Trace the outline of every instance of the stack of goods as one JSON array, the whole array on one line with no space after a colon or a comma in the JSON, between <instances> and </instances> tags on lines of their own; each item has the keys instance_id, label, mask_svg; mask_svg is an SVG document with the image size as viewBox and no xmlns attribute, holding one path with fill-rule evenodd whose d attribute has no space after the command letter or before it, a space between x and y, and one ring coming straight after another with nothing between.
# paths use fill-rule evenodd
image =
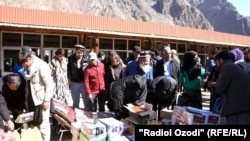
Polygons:
<instances>
[{"instance_id":1,"label":"stack of goods","mask_svg":"<svg viewBox=\"0 0 250 141\"><path fill-rule=\"evenodd\" d=\"M52 99L51 101L51 105L53 109L54 110L59 112L65 115L68 113L68 109L69 105L68 107L67 103L61 101L56 99Z\"/></svg>"},{"instance_id":2,"label":"stack of goods","mask_svg":"<svg viewBox=\"0 0 250 141\"><path fill-rule=\"evenodd\" d=\"M196 108L192 107L180 106L175 106L173 110L171 121L171 124L174 125L216 125L220 124L220 120L221 118L219 114L216 114L209 111Z\"/></svg>"},{"instance_id":3,"label":"stack of goods","mask_svg":"<svg viewBox=\"0 0 250 141\"><path fill-rule=\"evenodd\" d=\"M80 141L106 141L107 134L106 130L106 126L100 122L95 119L91 119L87 120L84 120L82 123L81 131L80 136Z\"/></svg>"},{"instance_id":4,"label":"stack of goods","mask_svg":"<svg viewBox=\"0 0 250 141\"><path fill-rule=\"evenodd\" d=\"M152 120L156 118L156 114L153 110L152 112L152 105L147 103L144 103L146 104L142 106L138 106L131 104L127 104L127 106L125 106L129 111L129 113L130 117L126 118L135 124L144 124L148 122L150 120Z\"/></svg>"},{"instance_id":5,"label":"stack of goods","mask_svg":"<svg viewBox=\"0 0 250 141\"><path fill-rule=\"evenodd\" d=\"M123 140L124 140L124 136L123 138L122 134L124 131L124 126L123 122L122 122L111 117L112 118L104 118L100 119L100 122L104 124L106 127L107 137L107 141Z\"/></svg>"}]
</instances>

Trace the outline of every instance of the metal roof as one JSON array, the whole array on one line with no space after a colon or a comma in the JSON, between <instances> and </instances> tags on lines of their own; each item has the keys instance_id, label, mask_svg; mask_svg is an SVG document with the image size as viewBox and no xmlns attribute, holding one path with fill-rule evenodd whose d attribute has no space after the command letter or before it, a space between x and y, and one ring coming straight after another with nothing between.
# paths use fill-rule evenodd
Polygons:
<instances>
[{"instance_id":1,"label":"metal roof","mask_svg":"<svg viewBox=\"0 0 250 141\"><path fill-rule=\"evenodd\" d=\"M250 36L245 36L204 30L184 27L155 23L146 22L107 17L82 14L78 14L61 12L50 11L31 9L12 7L4 6L0 6L0 26L13 27L33 28L38 29L60 30L69 31L76 31L81 32L96 33L118 35L128 36L143 37L155 38L175 40L181 40L200 43L217 44L227 45L232 46L245 46L250 45Z\"/></svg>"}]
</instances>

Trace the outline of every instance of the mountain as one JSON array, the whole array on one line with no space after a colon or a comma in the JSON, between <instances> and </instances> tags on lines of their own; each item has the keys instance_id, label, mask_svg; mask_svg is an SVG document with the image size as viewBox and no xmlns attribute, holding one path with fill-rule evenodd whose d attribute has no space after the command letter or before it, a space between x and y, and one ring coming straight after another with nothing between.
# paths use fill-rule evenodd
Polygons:
<instances>
[{"instance_id":1,"label":"mountain","mask_svg":"<svg viewBox=\"0 0 250 141\"><path fill-rule=\"evenodd\" d=\"M136 20L140 21L158 23L182 26L200 29L231 33L245 35L250 35L250 28L249 23L250 19L239 14L231 3L228 3L227 0L42 0L38 1L34 0L7 0L3 1L0 1L0 5L20 7L36 9L57 11L73 13L79 13L120 18L123 19Z\"/></svg>"},{"instance_id":2,"label":"mountain","mask_svg":"<svg viewBox=\"0 0 250 141\"><path fill-rule=\"evenodd\" d=\"M227 0L189 0L190 4L199 9L203 14L209 21L213 26L215 31L230 33L244 35L250 36L250 17L245 17L239 14L235 7L230 3L227 2Z\"/></svg>"}]
</instances>

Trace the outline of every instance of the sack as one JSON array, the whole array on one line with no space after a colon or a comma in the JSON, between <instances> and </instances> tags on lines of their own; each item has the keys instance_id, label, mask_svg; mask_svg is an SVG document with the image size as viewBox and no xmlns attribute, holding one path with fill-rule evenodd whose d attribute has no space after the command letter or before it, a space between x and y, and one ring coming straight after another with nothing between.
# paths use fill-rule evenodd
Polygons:
<instances>
[{"instance_id":1,"label":"sack","mask_svg":"<svg viewBox=\"0 0 250 141\"><path fill-rule=\"evenodd\" d=\"M33 121L31 121L31 124L37 126L41 124L42 123L43 113L42 104L37 106L36 107L34 112Z\"/></svg>"}]
</instances>

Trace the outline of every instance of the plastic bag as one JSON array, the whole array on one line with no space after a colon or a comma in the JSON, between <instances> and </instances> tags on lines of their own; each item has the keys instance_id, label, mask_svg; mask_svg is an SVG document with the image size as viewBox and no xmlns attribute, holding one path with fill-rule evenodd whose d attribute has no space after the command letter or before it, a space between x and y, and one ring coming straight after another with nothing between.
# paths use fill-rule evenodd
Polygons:
<instances>
[{"instance_id":1,"label":"plastic bag","mask_svg":"<svg viewBox=\"0 0 250 141\"><path fill-rule=\"evenodd\" d=\"M36 127L32 128L24 129L21 130L21 137L20 141L43 141L41 134L38 128Z\"/></svg>"},{"instance_id":2,"label":"plastic bag","mask_svg":"<svg viewBox=\"0 0 250 141\"><path fill-rule=\"evenodd\" d=\"M8 131L7 134L8 134L15 138L15 141L20 141L20 135L18 131L16 130L12 131Z\"/></svg>"}]
</instances>

